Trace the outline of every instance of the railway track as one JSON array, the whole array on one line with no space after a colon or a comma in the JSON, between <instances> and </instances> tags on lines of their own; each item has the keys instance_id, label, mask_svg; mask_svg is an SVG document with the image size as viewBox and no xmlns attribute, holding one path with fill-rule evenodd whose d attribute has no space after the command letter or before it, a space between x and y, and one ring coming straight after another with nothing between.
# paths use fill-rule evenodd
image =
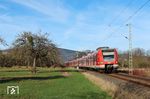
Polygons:
<instances>
[{"instance_id":1,"label":"railway track","mask_svg":"<svg viewBox=\"0 0 150 99\"><path fill-rule=\"evenodd\" d=\"M145 86L150 88L150 78L146 77L137 76L133 75L129 75L125 73L113 73L111 74L105 74L112 77L115 78L130 82L140 85ZM106 73L93 71L87 70L85 71L89 72L93 72L94 74L94 72L100 74L104 74Z\"/></svg>"},{"instance_id":2,"label":"railway track","mask_svg":"<svg viewBox=\"0 0 150 99\"><path fill-rule=\"evenodd\" d=\"M112 77L113 77L124 80L130 82L134 83L145 86L150 88L150 78L142 77L130 75L121 73L117 73L115 74L107 74Z\"/></svg>"}]
</instances>

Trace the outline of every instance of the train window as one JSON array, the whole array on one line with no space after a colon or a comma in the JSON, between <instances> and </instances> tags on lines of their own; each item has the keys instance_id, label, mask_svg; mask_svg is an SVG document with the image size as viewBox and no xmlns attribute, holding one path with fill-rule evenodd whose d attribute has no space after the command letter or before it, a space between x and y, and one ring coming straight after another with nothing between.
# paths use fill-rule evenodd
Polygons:
<instances>
[{"instance_id":1,"label":"train window","mask_svg":"<svg viewBox=\"0 0 150 99\"><path fill-rule=\"evenodd\" d=\"M103 52L103 57L104 61L113 61L114 59L114 52Z\"/></svg>"},{"instance_id":2,"label":"train window","mask_svg":"<svg viewBox=\"0 0 150 99\"><path fill-rule=\"evenodd\" d=\"M114 59L114 55L104 55L103 57L104 61L113 61Z\"/></svg>"}]
</instances>

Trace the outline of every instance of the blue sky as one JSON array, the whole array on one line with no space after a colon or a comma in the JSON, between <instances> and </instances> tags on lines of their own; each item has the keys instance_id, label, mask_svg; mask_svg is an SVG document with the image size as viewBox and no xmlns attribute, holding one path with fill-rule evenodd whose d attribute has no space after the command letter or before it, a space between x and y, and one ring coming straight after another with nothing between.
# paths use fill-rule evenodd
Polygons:
<instances>
[{"instance_id":1,"label":"blue sky","mask_svg":"<svg viewBox=\"0 0 150 99\"><path fill-rule=\"evenodd\" d=\"M59 47L76 50L85 50L87 49L94 50L98 47L103 46L108 46L122 50L128 50L128 40L123 37L122 35L128 36L128 27L126 26L127 22L132 24L133 48L139 47L146 49L150 49L149 43L150 41L150 12L149 14L150 8L150 2L142 9L129 21L124 21L130 16L147 0L0 0L0 36L5 39L7 43L11 46L12 42L14 41L16 36L21 32L26 31L30 31L35 33L41 30L50 34L49 38L53 40L57 45ZM2 49L9 48L7 47L0 46Z\"/></svg>"}]
</instances>

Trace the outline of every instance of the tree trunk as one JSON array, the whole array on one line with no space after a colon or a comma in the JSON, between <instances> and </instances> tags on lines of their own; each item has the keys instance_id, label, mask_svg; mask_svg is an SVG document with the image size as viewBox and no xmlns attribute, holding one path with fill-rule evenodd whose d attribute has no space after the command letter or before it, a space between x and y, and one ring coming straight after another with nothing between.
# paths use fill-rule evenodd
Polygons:
<instances>
[{"instance_id":1,"label":"tree trunk","mask_svg":"<svg viewBox=\"0 0 150 99\"><path fill-rule=\"evenodd\" d=\"M30 65L29 59L28 58L27 69Z\"/></svg>"},{"instance_id":2,"label":"tree trunk","mask_svg":"<svg viewBox=\"0 0 150 99\"><path fill-rule=\"evenodd\" d=\"M33 62L33 66L32 73L34 73L35 75L36 71L36 58L34 58Z\"/></svg>"}]
</instances>

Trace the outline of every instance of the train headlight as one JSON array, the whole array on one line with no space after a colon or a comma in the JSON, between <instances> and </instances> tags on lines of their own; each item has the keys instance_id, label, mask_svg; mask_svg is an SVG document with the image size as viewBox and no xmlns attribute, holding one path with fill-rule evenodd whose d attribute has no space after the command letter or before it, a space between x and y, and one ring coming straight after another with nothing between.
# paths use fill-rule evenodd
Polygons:
<instances>
[{"instance_id":1,"label":"train headlight","mask_svg":"<svg viewBox=\"0 0 150 99\"><path fill-rule=\"evenodd\" d=\"M100 64L103 64L103 62L100 62Z\"/></svg>"}]
</instances>

